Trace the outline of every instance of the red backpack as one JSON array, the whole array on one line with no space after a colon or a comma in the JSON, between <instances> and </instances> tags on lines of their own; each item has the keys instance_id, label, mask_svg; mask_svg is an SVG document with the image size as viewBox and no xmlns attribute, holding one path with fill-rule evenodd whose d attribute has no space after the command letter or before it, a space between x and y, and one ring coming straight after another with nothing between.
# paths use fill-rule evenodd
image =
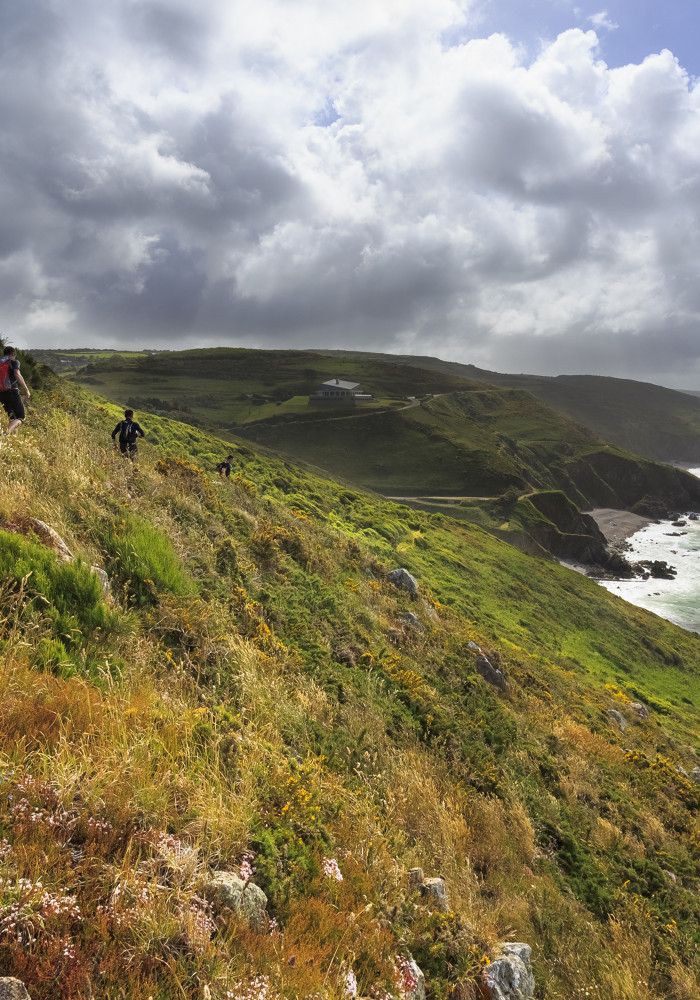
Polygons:
<instances>
[{"instance_id":1,"label":"red backpack","mask_svg":"<svg viewBox=\"0 0 700 1000\"><path fill-rule=\"evenodd\" d=\"M11 369L11 364L17 359L9 357L3 357L0 361L0 391L7 390L12 388Z\"/></svg>"}]
</instances>

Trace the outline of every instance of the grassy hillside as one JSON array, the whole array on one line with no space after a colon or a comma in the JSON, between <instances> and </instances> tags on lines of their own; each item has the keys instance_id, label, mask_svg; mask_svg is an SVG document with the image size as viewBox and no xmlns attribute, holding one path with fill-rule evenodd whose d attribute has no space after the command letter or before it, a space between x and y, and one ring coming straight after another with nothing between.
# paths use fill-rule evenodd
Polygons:
<instances>
[{"instance_id":1,"label":"grassy hillside","mask_svg":"<svg viewBox=\"0 0 700 1000\"><path fill-rule=\"evenodd\" d=\"M600 437L632 452L659 462L700 463L700 401L697 394L672 390L664 387L632 380L590 375L564 375L553 377L523 374L505 374L488 371L472 366L424 356L397 356L374 354L378 360L387 359L442 374L501 386L526 390L545 403L595 431ZM344 358L346 352L326 352L329 361L336 353ZM360 353L360 358L373 356Z\"/></svg>"},{"instance_id":2,"label":"grassy hillside","mask_svg":"<svg viewBox=\"0 0 700 1000\"><path fill-rule=\"evenodd\" d=\"M629 451L659 462L700 463L700 393L680 392L647 383L600 376L578 375L546 376L498 373L433 357L330 350L310 352L290 352L295 357L289 379L274 382L275 363L266 371L256 369L261 352L222 351L232 357L215 386L208 383L214 397L209 401L201 399L196 407L211 408L211 425L222 427L289 414L300 415L306 413L306 395L316 387L316 374L331 377L334 367L354 378L363 379L385 404L404 395L448 391L476 382L526 390L551 407L593 430L599 437ZM121 399L125 391L133 389L124 380L124 361L134 366L128 371L140 374L149 370L155 357L164 370L176 377L177 354L158 352L35 351L38 360L47 363L63 374L76 372L88 363L97 368L77 377L82 380L85 375L106 395ZM151 394L145 378L143 396L137 396L136 405L157 411L157 401L167 409L181 405L185 381L168 386L159 379L162 392ZM236 400L230 399L230 379L243 381ZM237 355L242 363L241 371L232 359ZM272 352L281 360L288 352ZM282 388L290 391L281 403ZM410 369L420 371L411 377ZM134 386L141 385L139 376Z\"/></svg>"},{"instance_id":3,"label":"grassy hillside","mask_svg":"<svg viewBox=\"0 0 700 1000\"><path fill-rule=\"evenodd\" d=\"M117 408L58 382L38 393L26 429L0 445L0 635L4 692L0 710L0 972L25 980L33 998L330 998L345 997L351 970L363 996L405 997L400 963L411 954L425 973L430 1000L480 996L481 971L503 938L531 943L539 1000L579 996L682 1000L699 997L700 788L688 776L699 760L700 640L552 563L529 558L474 527L376 499L241 445L230 481L215 480L210 470L228 445L195 428L149 417L138 470L106 447ZM212 871L249 867L268 896L268 924L256 932L230 912L208 910L202 894ZM450 909L435 912L410 889L407 871L417 865L445 879ZM503 693L480 678L471 641L509 678ZM80 561L60 564L36 518L56 529ZM386 572L399 565L416 575L421 595L413 599L388 581ZM113 597L105 601L91 563L107 569ZM624 735L608 712L614 709L629 721ZM645 720L630 705L638 699L650 706Z\"/></svg>"},{"instance_id":4,"label":"grassy hillside","mask_svg":"<svg viewBox=\"0 0 700 1000\"><path fill-rule=\"evenodd\" d=\"M257 423L239 430L247 438L316 465L333 474L391 496L407 497L434 494L473 497L498 497L508 491L561 490L580 507L605 506L624 508L653 506L655 499L674 510L700 505L700 482L686 472L647 461L603 442L590 431L548 407L524 390L474 388L470 391L443 394L413 407L396 411L303 422Z\"/></svg>"},{"instance_id":5,"label":"grassy hillside","mask_svg":"<svg viewBox=\"0 0 700 1000\"><path fill-rule=\"evenodd\" d=\"M700 504L698 481L679 472L660 468L607 444L590 431L523 390L491 387L447 373L429 371L370 355L333 355L332 362L313 352L212 349L192 352L164 352L148 357L123 358L114 356L93 361L79 372L75 379L135 408L140 406L157 414L172 414L202 427L237 432L297 460L302 459L349 481L390 495L411 496L439 493L475 497L501 496L509 487L521 490L563 490L576 504L629 507L652 498L676 509ZM356 380L376 395L374 407L348 410L309 407L307 397L333 370ZM406 396L423 396L418 406L406 406Z\"/></svg>"},{"instance_id":6,"label":"grassy hillside","mask_svg":"<svg viewBox=\"0 0 700 1000\"><path fill-rule=\"evenodd\" d=\"M329 367L327 359L312 351L275 351L214 348L192 351L163 352L147 355L111 354L96 356L71 377L80 384L93 388L114 401L222 430L262 420L317 418L321 414L308 405L308 395L318 390L323 381L336 376L357 381L375 396L376 402L368 408L405 404L408 395L443 392L472 385L470 380L430 371L418 371L413 367L387 360L377 364L372 358L346 357Z\"/></svg>"}]
</instances>

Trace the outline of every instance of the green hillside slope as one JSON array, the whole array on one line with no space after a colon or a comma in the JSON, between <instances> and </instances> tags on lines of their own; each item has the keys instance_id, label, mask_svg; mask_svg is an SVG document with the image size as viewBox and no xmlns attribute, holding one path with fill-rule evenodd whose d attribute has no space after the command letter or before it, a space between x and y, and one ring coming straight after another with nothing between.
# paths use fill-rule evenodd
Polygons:
<instances>
[{"instance_id":1,"label":"green hillside slope","mask_svg":"<svg viewBox=\"0 0 700 1000\"><path fill-rule=\"evenodd\" d=\"M425 972L428 999L484 997L483 971L504 939L530 943L539 1000L576 996L681 1000L699 996L700 787L691 778L699 754L700 638L631 606L561 566L525 556L475 527L391 504L241 445L230 481L215 479L210 471L228 444L175 421L149 417L137 470L106 447L117 408L57 381L38 393L23 436L0 443L0 640L3 652L0 733L0 972L23 979L34 1000L81 997L342 1000L356 976L359 997L409 997L408 956ZM267 893L267 915L256 918L212 895L212 872L240 872ZM444 880L449 902L444 910L416 892L408 872L417 866ZM391 582L388 572L405 566L419 582L415 598ZM77 559L61 563L48 525L60 534ZM106 569L112 594L106 599L91 564ZM483 680L496 669L508 680L505 689ZM488 671L471 642L487 654Z\"/></svg>"},{"instance_id":2,"label":"green hillside slope","mask_svg":"<svg viewBox=\"0 0 700 1000\"><path fill-rule=\"evenodd\" d=\"M595 431L600 437L630 451L656 461L691 465L700 462L700 398L693 394L633 380L587 375L564 375L553 377L524 374L507 374L488 371L477 367L425 356L411 356L373 355L360 353L358 357L386 359L453 377L460 377L496 385L527 390L545 403ZM345 352L326 352L327 357L345 357Z\"/></svg>"},{"instance_id":3,"label":"green hillside slope","mask_svg":"<svg viewBox=\"0 0 700 1000\"><path fill-rule=\"evenodd\" d=\"M601 506L627 508L659 501L662 506L679 509L700 504L700 482L683 471L644 460L600 440L595 434L545 405L524 390L474 388L468 392L451 392L402 410L311 421L260 422L238 429L245 437L328 470L334 474L386 494L407 497L440 493L459 496L486 497L503 494L509 487L524 491L559 489L582 508Z\"/></svg>"},{"instance_id":4,"label":"green hillside slope","mask_svg":"<svg viewBox=\"0 0 700 1000\"><path fill-rule=\"evenodd\" d=\"M495 388L451 373L461 367L426 359L451 370L442 372L395 362L388 356L334 353L332 362L319 352L213 349L135 357L108 356L92 362L73 377L118 401L159 414L171 414L205 428L237 432L268 447L313 464L347 480L390 495L413 496L439 493L472 497L500 495L510 487L521 491L562 490L579 506L631 507L641 503L653 511L699 505L700 489L697 480L678 471L662 468L611 446L566 415L543 404L526 390ZM309 407L308 396L332 370L331 364L345 377L357 380L377 397L374 407L346 409ZM406 396L423 396L418 405L407 406Z\"/></svg>"}]
</instances>

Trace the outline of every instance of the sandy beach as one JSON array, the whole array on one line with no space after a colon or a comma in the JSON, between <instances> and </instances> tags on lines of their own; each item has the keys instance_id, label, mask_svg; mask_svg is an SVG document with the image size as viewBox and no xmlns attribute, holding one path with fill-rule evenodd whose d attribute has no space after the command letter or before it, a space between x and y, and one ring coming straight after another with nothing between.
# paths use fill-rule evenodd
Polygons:
<instances>
[{"instance_id":1,"label":"sandy beach","mask_svg":"<svg viewBox=\"0 0 700 1000\"><path fill-rule=\"evenodd\" d=\"M654 519L641 516L627 511L608 508L596 508L588 512L595 520L610 545L623 541L648 524L654 523Z\"/></svg>"}]
</instances>

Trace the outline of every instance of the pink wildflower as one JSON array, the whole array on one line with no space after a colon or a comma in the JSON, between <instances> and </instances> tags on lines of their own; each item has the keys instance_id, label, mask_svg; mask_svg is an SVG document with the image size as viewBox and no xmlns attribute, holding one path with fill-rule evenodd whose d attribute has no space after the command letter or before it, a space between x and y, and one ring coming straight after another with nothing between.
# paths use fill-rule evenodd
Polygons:
<instances>
[{"instance_id":1,"label":"pink wildflower","mask_svg":"<svg viewBox=\"0 0 700 1000\"><path fill-rule=\"evenodd\" d=\"M322 864L322 871L325 876L333 879L339 882L343 882L343 876L340 870L337 860L333 859L324 858Z\"/></svg>"}]
</instances>

